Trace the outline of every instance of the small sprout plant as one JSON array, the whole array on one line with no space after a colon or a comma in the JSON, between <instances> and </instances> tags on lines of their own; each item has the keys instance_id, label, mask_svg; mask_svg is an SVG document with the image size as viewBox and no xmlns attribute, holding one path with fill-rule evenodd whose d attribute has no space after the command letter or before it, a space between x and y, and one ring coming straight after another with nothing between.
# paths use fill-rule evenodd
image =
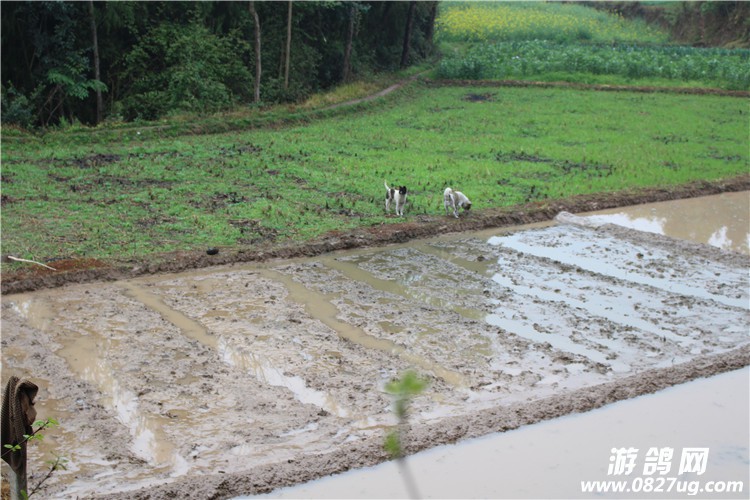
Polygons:
<instances>
[{"instance_id":1,"label":"small sprout plant","mask_svg":"<svg viewBox=\"0 0 750 500\"><path fill-rule=\"evenodd\" d=\"M53 418L47 418L49 419L35 421L32 425L32 427L38 427L30 434L24 434L24 443L28 443L34 441L39 441L43 440L44 436L41 432L44 429L58 426L60 424ZM3 453L3 458L8 453L21 450L22 443L14 445L8 444L3 446L7 449Z\"/></svg>"},{"instance_id":2,"label":"small sprout plant","mask_svg":"<svg viewBox=\"0 0 750 500\"><path fill-rule=\"evenodd\" d=\"M414 371L408 371L401 378L388 383L384 390L394 397L394 411L398 420L397 427L386 436L384 446L385 450L395 459L402 472L407 489L411 498L419 498L418 490L404 459L404 449L403 442L408 422L408 407L412 399L423 392L427 385L427 381L421 378Z\"/></svg>"}]
</instances>

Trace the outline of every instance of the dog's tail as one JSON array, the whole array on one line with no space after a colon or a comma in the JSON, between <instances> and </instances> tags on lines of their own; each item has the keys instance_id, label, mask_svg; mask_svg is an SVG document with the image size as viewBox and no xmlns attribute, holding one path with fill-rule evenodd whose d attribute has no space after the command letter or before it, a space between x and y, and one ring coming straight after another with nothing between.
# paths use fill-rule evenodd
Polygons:
<instances>
[{"instance_id":1,"label":"dog's tail","mask_svg":"<svg viewBox=\"0 0 750 500\"><path fill-rule=\"evenodd\" d=\"M388 192L390 189L387 184L387 181L384 181L385 188Z\"/></svg>"}]
</instances>

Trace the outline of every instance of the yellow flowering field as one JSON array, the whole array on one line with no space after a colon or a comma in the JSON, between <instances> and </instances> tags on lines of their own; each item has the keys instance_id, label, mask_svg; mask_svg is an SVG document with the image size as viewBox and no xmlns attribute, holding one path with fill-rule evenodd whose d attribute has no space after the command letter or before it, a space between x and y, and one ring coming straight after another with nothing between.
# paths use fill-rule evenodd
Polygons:
<instances>
[{"instance_id":1,"label":"yellow flowering field","mask_svg":"<svg viewBox=\"0 0 750 500\"><path fill-rule=\"evenodd\" d=\"M437 23L437 32L441 40L450 41L492 42L497 41L539 39L566 41L590 40L597 42L640 42L649 41L658 43L666 41L666 35L648 27L644 24L626 20L620 16L598 11L592 8L576 5L554 3L528 2L455 2L446 4L442 7Z\"/></svg>"}]
</instances>

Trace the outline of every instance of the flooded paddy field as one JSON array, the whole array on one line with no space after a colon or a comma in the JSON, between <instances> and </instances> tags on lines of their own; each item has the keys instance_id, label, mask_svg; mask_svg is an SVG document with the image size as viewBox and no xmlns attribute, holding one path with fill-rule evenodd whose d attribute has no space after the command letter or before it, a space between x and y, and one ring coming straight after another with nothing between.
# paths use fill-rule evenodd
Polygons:
<instances>
[{"instance_id":1,"label":"flooded paddy field","mask_svg":"<svg viewBox=\"0 0 750 500\"><path fill-rule=\"evenodd\" d=\"M114 282L70 285L57 289L2 297L2 376L26 376L39 384L38 417L55 416L61 427L47 432L43 445L30 447L31 472L44 473L42 463L51 450L68 458L68 471L56 471L41 494L46 497L177 498L221 498L264 491L387 460L382 437L396 422L384 385L412 368L430 381L427 391L413 401L407 449L411 452L582 411L750 364L749 254L726 244L711 246L605 223L599 218L562 215L553 224L424 240L384 248L335 253L315 258L209 268L189 273L151 276ZM747 243L747 218L741 230L749 194L740 192L733 222L714 228L727 239Z\"/></svg>"},{"instance_id":2,"label":"flooded paddy field","mask_svg":"<svg viewBox=\"0 0 750 500\"><path fill-rule=\"evenodd\" d=\"M692 381L649 394L618 402L581 414L572 414L507 431L465 440L459 443L439 446L409 456L405 460L419 498L504 499L624 498L624 491L583 490L581 484L593 479L616 478L607 474L612 446L624 445L639 450L636 461L643 463L645 451L656 445L675 450L672 461L677 462L684 446L698 443L709 450L705 472L677 476L677 463L673 463L668 476L680 480L680 485L647 491L637 491L641 468L635 469L632 487L626 498L717 499L746 499L750 475L748 468L748 447L750 436L750 366L734 371ZM238 496L233 500L278 499L396 499L409 497L402 467L394 460L374 466L353 470L260 495ZM721 485L708 491L708 484Z\"/></svg>"}]
</instances>

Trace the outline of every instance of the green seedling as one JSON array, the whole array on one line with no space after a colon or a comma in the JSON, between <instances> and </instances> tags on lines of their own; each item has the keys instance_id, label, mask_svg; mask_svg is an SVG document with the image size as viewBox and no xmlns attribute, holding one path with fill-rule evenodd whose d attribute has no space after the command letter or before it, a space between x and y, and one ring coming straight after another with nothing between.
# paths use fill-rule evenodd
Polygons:
<instances>
[{"instance_id":1,"label":"green seedling","mask_svg":"<svg viewBox=\"0 0 750 500\"><path fill-rule=\"evenodd\" d=\"M423 392L427 385L427 381L420 378L414 371L408 371L399 379L386 384L385 390L394 398L394 411L398 421L396 428L385 437L384 447L391 457L395 459L402 473L406 486L411 498L419 498L417 487L404 458L405 452L403 444L408 422L408 411L411 400Z\"/></svg>"},{"instance_id":2,"label":"green seedling","mask_svg":"<svg viewBox=\"0 0 750 500\"><path fill-rule=\"evenodd\" d=\"M2 454L3 458L8 454L21 451L23 444L27 444L36 441L42 441L45 435L40 432L46 429L57 427L60 423L55 419L51 417L44 420L38 420L33 423L32 428L36 427L31 434L24 434L24 442L13 445L8 444L4 445L5 449ZM57 470L66 470L67 459L54 453L55 459L46 461L49 466L47 473L30 491L23 490L19 492L22 499L27 499L34 495L53 474Z\"/></svg>"}]
</instances>

